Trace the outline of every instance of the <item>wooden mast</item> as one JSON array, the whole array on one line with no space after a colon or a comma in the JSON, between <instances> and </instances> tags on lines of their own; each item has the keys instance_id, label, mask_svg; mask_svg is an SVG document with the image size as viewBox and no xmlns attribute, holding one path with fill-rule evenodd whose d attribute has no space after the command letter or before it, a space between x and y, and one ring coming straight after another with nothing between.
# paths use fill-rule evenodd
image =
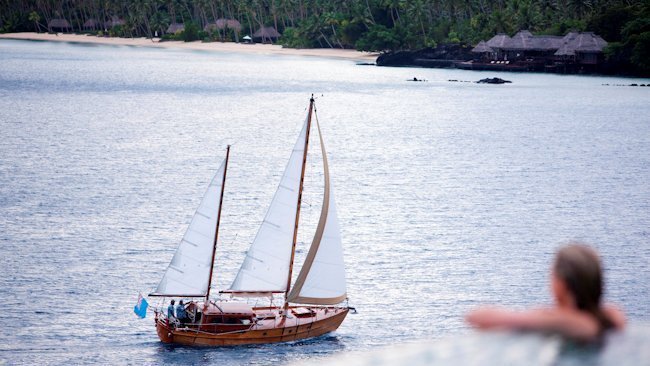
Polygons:
<instances>
[{"instance_id":1,"label":"wooden mast","mask_svg":"<svg viewBox=\"0 0 650 366\"><path fill-rule=\"evenodd\" d=\"M306 161L307 157L311 123L314 100L313 93L310 99L309 110L307 121L306 132L302 164L296 213L290 260L289 267L286 290L285 291L285 301L284 303L285 317L288 309L288 295L290 291L295 252L300 214L301 203L306 165Z\"/></svg>"},{"instance_id":2,"label":"wooden mast","mask_svg":"<svg viewBox=\"0 0 650 366\"><path fill-rule=\"evenodd\" d=\"M219 208L217 216L216 227L213 245L212 258L210 264L210 275L209 273L207 292L205 298L205 306L207 307L209 300L210 291L211 285L215 259L217 243L220 222L224 192L225 187L226 175L228 164L229 157L230 145L228 145L227 150L221 187L220 197L219 202Z\"/></svg>"}]
</instances>

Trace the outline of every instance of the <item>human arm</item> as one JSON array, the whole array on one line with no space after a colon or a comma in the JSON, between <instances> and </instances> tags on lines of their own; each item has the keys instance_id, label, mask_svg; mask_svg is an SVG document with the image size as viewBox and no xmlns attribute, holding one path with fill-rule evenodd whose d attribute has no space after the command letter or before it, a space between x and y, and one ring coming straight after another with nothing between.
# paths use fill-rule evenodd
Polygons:
<instances>
[{"instance_id":1,"label":"human arm","mask_svg":"<svg viewBox=\"0 0 650 366\"><path fill-rule=\"evenodd\" d=\"M466 317L466 321L473 326L480 329L495 329L514 330L537 331L555 333L574 339L584 341L590 341L596 338L599 332L599 327L595 319L582 312L570 309L546 308L548 309L537 309L522 311L515 311L502 308L492 307L483 307L470 312Z\"/></svg>"},{"instance_id":2,"label":"human arm","mask_svg":"<svg viewBox=\"0 0 650 366\"><path fill-rule=\"evenodd\" d=\"M603 312L606 317L610 320L613 325L614 329L619 330L624 330L627 321L624 313L621 308L615 305L611 304L606 304L603 308Z\"/></svg>"}]
</instances>

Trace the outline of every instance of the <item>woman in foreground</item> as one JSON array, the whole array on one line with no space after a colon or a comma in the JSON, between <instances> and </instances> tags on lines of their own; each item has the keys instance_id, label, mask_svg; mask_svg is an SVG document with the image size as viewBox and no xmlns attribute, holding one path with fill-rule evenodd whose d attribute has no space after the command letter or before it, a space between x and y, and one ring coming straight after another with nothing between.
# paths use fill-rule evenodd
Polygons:
<instances>
[{"instance_id":1,"label":"woman in foreground","mask_svg":"<svg viewBox=\"0 0 650 366\"><path fill-rule=\"evenodd\" d=\"M470 312L465 318L472 326L482 329L500 329L540 331L559 334L578 341L589 342L598 340L603 333L608 330L622 330L625 326L625 317L621 310L611 305L603 305L601 301L603 286L602 272L600 260L595 251L586 245L575 243L569 243L557 252L552 270L552 290L556 306L524 311L516 311L492 307L481 308Z\"/></svg>"}]
</instances>

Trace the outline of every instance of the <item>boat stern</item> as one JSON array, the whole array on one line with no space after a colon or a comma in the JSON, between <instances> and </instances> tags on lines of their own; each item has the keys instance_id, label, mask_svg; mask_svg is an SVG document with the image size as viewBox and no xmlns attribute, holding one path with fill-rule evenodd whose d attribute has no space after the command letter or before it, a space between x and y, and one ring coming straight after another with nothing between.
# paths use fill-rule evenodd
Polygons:
<instances>
[{"instance_id":1,"label":"boat stern","mask_svg":"<svg viewBox=\"0 0 650 366\"><path fill-rule=\"evenodd\" d=\"M156 323L156 328L159 339L164 343L173 343L174 338L171 329L168 325L166 319L158 318L157 317L155 321Z\"/></svg>"}]
</instances>

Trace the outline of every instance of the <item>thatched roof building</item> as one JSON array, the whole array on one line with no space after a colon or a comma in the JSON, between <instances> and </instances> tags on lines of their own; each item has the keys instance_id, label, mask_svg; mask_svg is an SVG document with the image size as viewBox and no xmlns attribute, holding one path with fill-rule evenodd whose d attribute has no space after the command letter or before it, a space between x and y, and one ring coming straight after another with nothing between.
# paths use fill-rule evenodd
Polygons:
<instances>
[{"instance_id":1,"label":"thatched roof building","mask_svg":"<svg viewBox=\"0 0 650 366\"><path fill-rule=\"evenodd\" d=\"M554 55L559 56L574 56L578 53L600 53L608 43L599 36L591 32L585 32L581 33L571 32L563 38L563 42L561 46Z\"/></svg>"},{"instance_id":2,"label":"thatched roof building","mask_svg":"<svg viewBox=\"0 0 650 366\"><path fill-rule=\"evenodd\" d=\"M544 51L557 50L561 45L563 37L542 35L543 36L535 36L527 30L522 30L513 36L510 40L505 43L504 48L515 51Z\"/></svg>"},{"instance_id":3,"label":"thatched roof building","mask_svg":"<svg viewBox=\"0 0 650 366\"><path fill-rule=\"evenodd\" d=\"M474 49L482 48L483 44L501 55L507 55L511 57L526 54L533 54L538 55L545 54L559 56L574 56L576 52L591 53L601 53L607 44L605 40L591 32L571 32L563 37L545 35L535 36L526 30L520 31L511 38L504 34L495 35L493 38L486 42L481 41Z\"/></svg>"},{"instance_id":4,"label":"thatched roof building","mask_svg":"<svg viewBox=\"0 0 650 366\"><path fill-rule=\"evenodd\" d=\"M217 20L215 23L217 27L217 28L221 29L228 28L232 29L238 32L241 31L242 27L240 22L234 19L226 19L222 18Z\"/></svg>"},{"instance_id":5,"label":"thatched roof building","mask_svg":"<svg viewBox=\"0 0 650 366\"><path fill-rule=\"evenodd\" d=\"M112 28L116 26L120 26L125 25L125 21L124 20L114 16L110 19L112 20L107 21L104 23L104 27L108 29Z\"/></svg>"},{"instance_id":6,"label":"thatched roof building","mask_svg":"<svg viewBox=\"0 0 650 366\"><path fill-rule=\"evenodd\" d=\"M206 24L203 31L222 30L227 28L233 30L237 32L240 32L242 28L240 22L234 19L228 19L220 18L215 22Z\"/></svg>"},{"instance_id":7,"label":"thatched roof building","mask_svg":"<svg viewBox=\"0 0 650 366\"><path fill-rule=\"evenodd\" d=\"M486 45L492 48L502 48L506 46L509 42L511 38L507 35L502 33L499 33L486 42Z\"/></svg>"},{"instance_id":8,"label":"thatched roof building","mask_svg":"<svg viewBox=\"0 0 650 366\"><path fill-rule=\"evenodd\" d=\"M184 23L171 23L167 29L166 33L170 33L171 34L180 32L184 31Z\"/></svg>"},{"instance_id":9,"label":"thatched roof building","mask_svg":"<svg viewBox=\"0 0 650 366\"><path fill-rule=\"evenodd\" d=\"M99 22L98 22L94 19L90 19L83 23L83 29L95 29L99 26Z\"/></svg>"},{"instance_id":10,"label":"thatched roof building","mask_svg":"<svg viewBox=\"0 0 650 366\"><path fill-rule=\"evenodd\" d=\"M67 20L59 18L55 19L53 19L48 22L48 28L50 31L57 30L61 30L68 31L72 29L71 25L70 24Z\"/></svg>"},{"instance_id":11,"label":"thatched roof building","mask_svg":"<svg viewBox=\"0 0 650 366\"><path fill-rule=\"evenodd\" d=\"M511 38L504 34L498 34L484 44L494 50L517 51L554 51L563 50L557 55L571 54L573 49L577 49L586 52L601 52L608 43L600 37L591 32L571 32L564 36L553 36L545 35L535 36L525 29L516 34ZM481 45L483 40L477 46Z\"/></svg>"},{"instance_id":12,"label":"thatched roof building","mask_svg":"<svg viewBox=\"0 0 650 366\"><path fill-rule=\"evenodd\" d=\"M558 64L564 65L569 64L578 65L582 68L597 66L603 58L603 50L608 43L599 36L591 32L570 32L563 36L556 36L544 35L536 36L526 30L521 30L512 37L499 33L487 42L482 41L471 51L478 54L482 54L484 58L489 57L494 60L490 63L511 62L522 62L537 70L546 67L554 67ZM490 54L489 49L493 50Z\"/></svg>"},{"instance_id":13,"label":"thatched roof building","mask_svg":"<svg viewBox=\"0 0 650 366\"><path fill-rule=\"evenodd\" d=\"M471 51L471 52L476 53L491 53L495 51L490 47L489 47L485 41L480 41Z\"/></svg>"},{"instance_id":14,"label":"thatched roof building","mask_svg":"<svg viewBox=\"0 0 650 366\"><path fill-rule=\"evenodd\" d=\"M272 42L276 41L281 35L282 34L278 33L276 29L272 27L263 27L258 30L258 31L254 33L253 38L256 39L260 39L263 43L267 41Z\"/></svg>"}]
</instances>

